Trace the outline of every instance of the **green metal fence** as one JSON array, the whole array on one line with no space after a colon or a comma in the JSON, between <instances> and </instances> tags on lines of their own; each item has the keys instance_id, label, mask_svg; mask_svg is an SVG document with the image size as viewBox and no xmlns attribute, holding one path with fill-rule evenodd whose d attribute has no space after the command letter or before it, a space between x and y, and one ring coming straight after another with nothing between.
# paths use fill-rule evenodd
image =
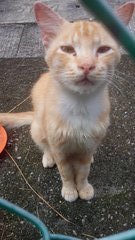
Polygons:
<instances>
[{"instance_id":1,"label":"green metal fence","mask_svg":"<svg viewBox=\"0 0 135 240\"><path fill-rule=\"evenodd\" d=\"M131 33L130 33L124 25L112 11L104 0L81 0L82 3L86 5L86 7L96 15L99 20L101 20L112 33L125 48L133 58L135 61L135 40ZM77 240L77 238L67 236L58 234L50 234L47 228L43 223L43 222L36 217L32 214L21 208L3 199L0 199L0 208L4 209L10 212L15 214L20 217L25 219L35 226L37 227L40 232L42 237L42 240ZM99 239L101 240L135 240L135 229L124 232L110 236L102 238Z\"/></svg>"},{"instance_id":2,"label":"green metal fence","mask_svg":"<svg viewBox=\"0 0 135 240\"><path fill-rule=\"evenodd\" d=\"M48 229L47 228L41 220L32 214L25 210L3 199L0 199L0 208L4 209L11 213L15 214L20 217L26 220L35 226L39 231L42 237L42 240L79 240L78 238L67 236L59 234L53 234L49 233ZM135 229L115 235L103 238L98 239L101 240L135 240Z\"/></svg>"},{"instance_id":3,"label":"green metal fence","mask_svg":"<svg viewBox=\"0 0 135 240\"><path fill-rule=\"evenodd\" d=\"M81 0L82 4L84 4L88 10L94 13L95 16L96 14L97 19L99 19L111 32L114 36L123 46L129 53L134 60L135 60L135 39L131 32L129 32L127 28L124 24L117 16L112 10L107 3L103 0ZM134 3L135 5L135 2Z\"/></svg>"}]
</instances>

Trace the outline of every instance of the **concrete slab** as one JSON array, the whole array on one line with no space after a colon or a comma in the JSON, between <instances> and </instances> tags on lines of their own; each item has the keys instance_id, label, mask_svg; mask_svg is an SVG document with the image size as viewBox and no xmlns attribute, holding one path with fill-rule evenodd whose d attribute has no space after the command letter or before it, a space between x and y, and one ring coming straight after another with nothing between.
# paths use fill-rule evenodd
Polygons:
<instances>
[{"instance_id":1,"label":"concrete slab","mask_svg":"<svg viewBox=\"0 0 135 240\"><path fill-rule=\"evenodd\" d=\"M2 0L0 3L0 58L23 57L38 57L43 55L43 47L41 42L41 38L36 24L35 23L35 19L33 11L33 5L36 0L28 0L30 1L24 0L20 1L16 0ZM80 19L87 19L93 16L88 12L83 7L78 0L67 0L63 1L59 0L56 1L52 0L47 0L42 2L44 2L50 6L57 12L62 16L68 20L72 21ZM108 2L113 8L125 2L125 0L108 0ZM133 33L135 30L135 16L130 23L130 29Z\"/></svg>"},{"instance_id":2,"label":"concrete slab","mask_svg":"<svg viewBox=\"0 0 135 240\"><path fill-rule=\"evenodd\" d=\"M20 25L15 24L10 26L4 25L0 26L0 58L6 57L4 58L11 57L15 57L17 54L19 47L20 41L20 37L22 34L24 26L20 24Z\"/></svg>"},{"instance_id":3,"label":"concrete slab","mask_svg":"<svg viewBox=\"0 0 135 240\"><path fill-rule=\"evenodd\" d=\"M110 85L112 106L112 123L105 140L98 150L95 156L95 161L92 167L90 176L89 178L95 189L96 193L93 200L87 202L79 200L73 203L68 203L63 200L60 194L61 182L57 168L49 169L43 169L41 161L41 154L31 139L29 133L29 128L25 127L8 132L8 142L7 149L19 166L24 175L33 188L49 202L56 209L69 220L75 224L68 223L59 216L44 203L30 190L12 161L5 151L0 158L0 163L1 173L0 178L1 196L15 203L37 215L48 227L51 232L71 235L80 237L84 239L92 239L132 228L135 226L135 180L134 173L135 165L134 156L135 142L134 136L135 126L134 122L135 116L135 96L134 92L135 86L135 80L134 63L125 55L115 74L114 79L117 87L113 89ZM1 111L8 111L23 100L29 95L31 88L39 74L44 71L46 67L42 58L19 58L17 59L0 59L0 67L1 71L0 80L0 107ZM4 240L35 240L39 239L39 235L36 230L24 221L6 213L4 211L0 211L2 222L0 223L1 231L1 235ZM31 102L27 101L15 110L18 111L27 110L31 108Z\"/></svg>"},{"instance_id":4,"label":"concrete slab","mask_svg":"<svg viewBox=\"0 0 135 240\"><path fill-rule=\"evenodd\" d=\"M0 15L0 24L7 23L31 23L35 22L35 20L33 12L33 6L36 1L37 0L24 0L20 1L16 0L1 0L0 9L1 14ZM50 6L57 12L69 20L77 19L82 18L89 17L89 15L84 9L81 4L79 0L67 0L63 1L59 0L54 1L52 0L45 0L43 1L42 1ZM126 0L107 0L108 3L113 7L114 7L121 4L126 2Z\"/></svg>"}]
</instances>

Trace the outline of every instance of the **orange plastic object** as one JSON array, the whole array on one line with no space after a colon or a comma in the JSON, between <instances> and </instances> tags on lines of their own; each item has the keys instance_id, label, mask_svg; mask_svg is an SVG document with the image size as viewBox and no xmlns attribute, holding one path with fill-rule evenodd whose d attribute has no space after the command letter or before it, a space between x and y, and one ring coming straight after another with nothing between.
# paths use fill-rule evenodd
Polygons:
<instances>
[{"instance_id":1,"label":"orange plastic object","mask_svg":"<svg viewBox=\"0 0 135 240\"><path fill-rule=\"evenodd\" d=\"M7 134L4 128L0 125L0 153L3 151L7 142Z\"/></svg>"}]
</instances>

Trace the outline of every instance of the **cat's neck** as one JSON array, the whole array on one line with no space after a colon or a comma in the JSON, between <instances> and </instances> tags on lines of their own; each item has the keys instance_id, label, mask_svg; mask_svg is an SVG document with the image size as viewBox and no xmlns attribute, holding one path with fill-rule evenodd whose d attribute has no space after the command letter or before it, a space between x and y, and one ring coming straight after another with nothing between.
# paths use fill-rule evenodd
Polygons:
<instances>
[{"instance_id":1,"label":"cat's neck","mask_svg":"<svg viewBox=\"0 0 135 240\"><path fill-rule=\"evenodd\" d=\"M78 104L76 105L80 105L80 104L85 106L91 102L92 105L93 101L100 101L101 99L101 102L106 99L107 96L108 98L108 86L106 85L104 85L94 91L95 92L81 94L78 92L72 91L60 85L59 83L55 82L56 88L58 92L58 98L61 100L67 99L70 102Z\"/></svg>"},{"instance_id":2,"label":"cat's neck","mask_svg":"<svg viewBox=\"0 0 135 240\"><path fill-rule=\"evenodd\" d=\"M92 115L91 116L93 119L97 117L101 112L106 110L108 108L109 104L108 91L108 87L106 86L103 87L91 94L82 94L73 92L68 90L56 83L57 86L55 86L57 89L58 104L54 107L58 108L56 111L58 110L62 116L66 119L73 116L83 117Z\"/></svg>"}]
</instances>

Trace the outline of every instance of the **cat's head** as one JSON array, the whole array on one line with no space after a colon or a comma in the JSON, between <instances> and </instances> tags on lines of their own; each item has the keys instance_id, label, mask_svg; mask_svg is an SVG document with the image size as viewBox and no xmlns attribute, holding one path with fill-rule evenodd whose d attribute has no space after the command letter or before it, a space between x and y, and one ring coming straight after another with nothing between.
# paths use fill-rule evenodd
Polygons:
<instances>
[{"instance_id":1,"label":"cat's head","mask_svg":"<svg viewBox=\"0 0 135 240\"><path fill-rule=\"evenodd\" d=\"M43 43L46 48L46 61L48 65L53 78L65 88L78 93L84 94L93 92L100 87L105 85L107 82L107 77L111 75L116 65L120 59L120 49L118 43L114 39L102 25L101 23L94 21L78 21L71 23L62 18L47 6L43 3L37 2L35 5L35 14L37 22L41 30L42 39ZM117 11L118 14L127 25L133 13L134 7L134 3L128 3L121 6Z\"/></svg>"}]
</instances>

